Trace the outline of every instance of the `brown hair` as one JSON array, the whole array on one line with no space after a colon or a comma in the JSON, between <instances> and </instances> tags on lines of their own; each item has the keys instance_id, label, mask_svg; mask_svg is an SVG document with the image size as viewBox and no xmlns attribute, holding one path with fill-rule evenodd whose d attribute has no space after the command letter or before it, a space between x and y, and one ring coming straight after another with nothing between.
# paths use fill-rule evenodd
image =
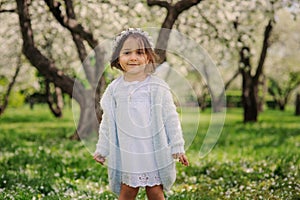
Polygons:
<instances>
[{"instance_id":1,"label":"brown hair","mask_svg":"<svg viewBox=\"0 0 300 200\"><path fill-rule=\"evenodd\" d=\"M119 63L119 58L120 52L123 46L125 41L130 37L137 39L138 39L139 42L144 49L146 54L149 61L150 62L146 65L146 69L147 73L152 73L155 71L156 65L156 55L152 48L150 43L147 38L143 35L138 33L129 33L121 38L118 43L116 47L115 47L111 57L110 64L112 68L114 67L122 71L124 71Z\"/></svg>"}]
</instances>

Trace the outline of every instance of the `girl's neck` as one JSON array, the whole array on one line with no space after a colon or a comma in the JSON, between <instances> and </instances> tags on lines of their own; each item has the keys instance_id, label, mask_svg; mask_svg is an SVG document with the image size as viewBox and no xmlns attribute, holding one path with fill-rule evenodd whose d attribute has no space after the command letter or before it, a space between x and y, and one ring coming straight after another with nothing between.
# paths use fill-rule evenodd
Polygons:
<instances>
[{"instance_id":1,"label":"girl's neck","mask_svg":"<svg viewBox=\"0 0 300 200\"><path fill-rule=\"evenodd\" d=\"M125 72L123 76L124 76L124 80L128 82L139 81L141 81L145 80L148 76L148 74L144 73L143 74L135 75L129 74Z\"/></svg>"}]
</instances>

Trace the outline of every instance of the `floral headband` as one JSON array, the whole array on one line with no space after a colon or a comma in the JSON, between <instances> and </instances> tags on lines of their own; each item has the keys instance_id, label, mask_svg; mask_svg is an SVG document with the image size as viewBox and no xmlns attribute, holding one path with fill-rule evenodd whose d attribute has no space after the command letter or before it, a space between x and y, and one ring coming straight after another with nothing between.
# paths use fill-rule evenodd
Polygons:
<instances>
[{"instance_id":1,"label":"floral headband","mask_svg":"<svg viewBox=\"0 0 300 200\"><path fill-rule=\"evenodd\" d=\"M148 33L139 28L128 28L128 29L123 31L119 34L116 37L113 42L113 49L112 47L113 52L114 52L122 39L130 34L138 34L143 36L147 39L150 44L151 48L153 49L154 47L152 39Z\"/></svg>"}]
</instances>

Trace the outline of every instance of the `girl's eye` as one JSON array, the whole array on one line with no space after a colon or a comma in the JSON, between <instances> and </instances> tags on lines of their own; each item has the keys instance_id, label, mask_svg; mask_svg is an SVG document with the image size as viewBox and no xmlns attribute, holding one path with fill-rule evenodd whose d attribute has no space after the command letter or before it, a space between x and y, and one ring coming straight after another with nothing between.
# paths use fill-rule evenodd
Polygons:
<instances>
[{"instance_id":1,"label":"girl's eye","mask_svg":"<svg viewBox=\"0 0 300 200\"><path fill-rule=\"evenodd\" d=\"M131 52L123 52L124 55L127 55Z\"/></svg>"},{"instance_id":2,"label":"girl's eye","mask_svg":"<svg viewBox=\"0 0 300 200\"><path fill-rule=\"evenodd\" d=\"M142 50L140 50L136 52L141 55L145 54L146 53Z\"/></svg>"}]
</instances>

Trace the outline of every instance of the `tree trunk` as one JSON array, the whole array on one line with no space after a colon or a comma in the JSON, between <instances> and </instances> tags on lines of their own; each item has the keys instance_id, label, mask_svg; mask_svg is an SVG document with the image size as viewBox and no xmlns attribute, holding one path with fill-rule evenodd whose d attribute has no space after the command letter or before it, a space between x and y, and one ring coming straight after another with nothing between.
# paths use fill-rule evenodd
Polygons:
<instances>
[{"instance_id":1,"label":"tree trunk","mask_svg":"<svg viewBox=\"0 0 300 200\"><path fill-rule=\"evenodd\" d=\"M85 97L91 102L85 103L80 102L80 106L83 113L79 114L83 119L79 121L77 132L75 132L72 138L79 138L78 134L82 137L80 138L86 137L90 134L92 130L97 131L99 123L101 120L102 114L99 103L101 96L103 92L101 89L105 88L106 84L103 74L105 62L104 61L105 50L100 47L98 41L91 32L87 31L77 20L72 0L64 0L66 13L64 15L61 11L63 7L58 1L52 0L44 0L48 6L51 12L56 19L62 26L70 31L73 40L75 44L77 49L78 55L82 63L83 68L88 81L92 88L95 94L93 95L92 93ZM93 49L96 63L93 67L88 58L87 60L86 58L88 54L84 41ZM88 118L89 113L84 112L96 113L96 117L92 114L98 121L93 119L90 121L86 121ZM85 128L87 123L91 125L92 129ZM97 79L101 76L100 80ZM83 107L87 105L87 108Z\"/></svg>"},{"instance_id":2,"label":"tree trunk","mask_svg":"<svg viewBox=\"0 0 300 200\"><path fill-rule=\"evenodd\" d=\"M253 80L251 76L247 75L249 76L243 74L243 78L242 95L242 99L244 111L244 122L255 122L257 121L258 111L258 100L257 93L258 88L256 84L253 84Z\"/></svg>"},{"instance_id":3,"label":"tree trunk","mask_svg":"<svg viewBox=\"0 0 300 200\"><path fill-rule=\"evenodd\" d=\"M297 94L296 99L296 103L295 101L296 106L295 113L296 116L300 116L300 94Z\"/></svg>"},{"instance_id":4,"label":"tree trunk","mask_svg":"<svg viewBox=\"0 0 300 200\"><path fill-rule=\"evenodd\" d=\"M80 114L79 119L77 122L77 127L76 132L69 138L73 139L78 140L87 138L90 134L97 132L99 123L96 112L95 107L95 102L93 98L88 98L81 102L78 102L80 107ZM84 96L88 96L88 95L92 96L92 92L88 91L84 94Z\"/></svg>"},{"instance_id":5,"label":"tree trunk","mask_svg":"<svg viewBox=\"0 0 300 200\"><path fill-rule=\"evenodd\" d=\"M284 111L285 109L285 103L281 102L279 102L279 109L280 111Z\"/></svg>"},{"instance_id":6,"label":"tree trunk","mask_svg":"<svg viewBox=\"0 0 300 200\"><path fill-rule=\"evenodd\" d=\"M250 56L249 58L250 52L250 48L246 46L244 46L240 51L240 61L239 63L241 67L240 68L242 76L242 100L244 111L244 123L249 122L255 122L257 121L258 109L258 80L253 78L251 74L251 69Z\"/></svg>"},{"instance_id":7,"label":"tree trunk","mask_svg":"<svg viewBox=\"0 0 300 200\"><path fill-rule=\"evenodd\" d=\"M225 106L226 102L224 102L224 98L221 94L220 96L214 97L212 98L213 112L215 113L222 112L226 106L226 104Z\"/></svg>"},{"instance_id":8,"label":"tree trunk","mask_svg":"<svg viewBox=\"0 0 300 200\"><path fill-rule=\"evenodd\" d=\"M203 95L199 94L201 95L197 95L197 101L198 105L201 109L201 111L204 111L205 110L207 106L205 101L206 97L206 94L201 94Z\"/></svg>"},{"instance_id":9,"label":"tree trunk","mask_svg":"<svg viewBox=\"0 0 300 200\"><path fill-rule=\"evenodd\" d=\"M78 122L77 123L77 129L75 133L70 137L71 139L78 140L85 138L87 138L92 134L98 131L98 128L100 123L102 119L102 114L103 112L100 106L100 101L101 97L105 90L106 84L105 76L103 74L99 80L97 86L96 92L92 94L92 91L87 91L83 94L82 95L89 98L82 99L84 100L79 102L78 101L80 108L80 117Z\"/></svg>"},{"instance_id":10,"label":"tree trunk","mask_svg":"<svg viewBox=\"0 0 300 200\"><path fill-rule=\"evenodd\" d=\"M28 0L20 1L16 0L17 4L19 19L20 26L23 40L23 53L34 67L48 80L58 87L61 88L64 93L68 94L77 101L80 107L80 117L76 133L72 138L77 139L81 138L92 132L92 130L97 130L98 122L97 118L95 115L94 97L91 90L86 90L81 83L76 81L72 78L64 74L61 70L57 69L54 62L42 54L38 48L35 45L33 37L33 31L31 26L31 22L28 5L29 6Z\"/></svg>"},{"instance_id":11,"label":"tree trunk","mask_svg":"<svg viewBox=\"0 0 300 200\"><path fill-rule=\"evenodd\" d=\"M242 99L244 111L244 122L256 122L258 114L259 108L259 100L258 96L259 82L260 77L263 75L263 70L264 64L267 54L267 50L269 46L269 38L270 38L273 26L273 18L269 20L269 22L265 28L264 35L264 39L262 44L262 48L259 59L257 68L254 76L251 75L252 67L250 62L250 58L251 54L250 47L244 44L239 53L240 57L239 63L239 67L242 74L243 81L242 86ZM237 41L241 42L241 34Z\"/></svg>"}]
</instances>

